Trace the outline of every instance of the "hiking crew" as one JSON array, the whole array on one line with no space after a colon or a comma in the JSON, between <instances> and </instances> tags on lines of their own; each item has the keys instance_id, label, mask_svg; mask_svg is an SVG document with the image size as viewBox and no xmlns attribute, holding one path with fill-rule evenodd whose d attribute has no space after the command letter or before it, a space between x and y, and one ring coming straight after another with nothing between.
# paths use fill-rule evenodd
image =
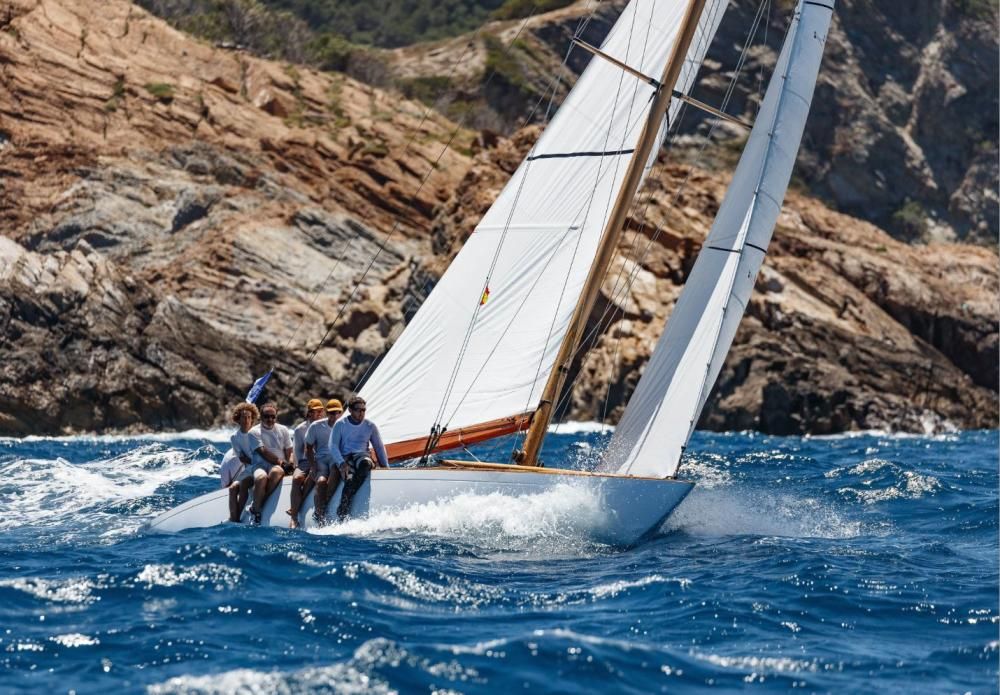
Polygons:
<instances>
[{"instance_id":1,"label":"hiking crew","mask_svg":"<svg viewBox=\"0 0 1000 695\"><path fill-rule=\"evenodd\" d=\"M291 518L290 523L290 528L298 528L300 524L299 514L303 503L314 485L314 477L310 474L311 466L305 450L305 440L308 428L314 422L323 417L324 410L323 403L319 399L313 398L308 401L306 408L306 419L293 429L294 452L296 466L292 480L291 491L291 503L290 508L287 512Z\"/></svg>"},{"instance_id":2,"label":"hiking crew","mask_svg":"<svg viewBox=\"0 0 1000 695\"><path fill-rule=\"evenodd\" d=\"M267 449L262 440L259 427L254 427L254 423L259 419L260 413L256 406L250 403L240 403L232 410L232 420L239 425L239 429L231 436L231 444L239 459L248 469L243 473L251 478L254 492L251 508L252 520L255 525L260 523L262 509L267 497L280 483L283 474L281 466L282 459ZM231 520L238 522L242 508L234 510L233 493L231 488Z\"/></svg>"},{"instance_id":3,"label":"hiking crew","mask_svg":"<svg viewBox=\"0 0 1000 695\"><path fill-rule=\"evenodd\" d=\"M366 480L373 465L370 453L370 446L374 451L379 467L388 468L387 454L378 429L374 422L365 419L366 403L362 397L354 396L348 402L349 416L336 422L330 435L329 449L333 460L339 468L344 481L344 487L337 511L338 518L342 520L348 515L355 494Z\"/></svg>"},{"instance_id":4,"label":"hiking crew","mask_svg":"<svg viewBox=\"0 0 1000 695\"><path fill-rule=\"evenodd\" d=\"M343 412L343 408L339 400L331 399L326 404L327 418L317 420L309 425L305 438L306 454L308 458L316 488L314 503L314 519L321 524L325 521L326 509L330 498L340 482L340 475L330 451L330 437L334 424Z\"/></svg>"}]
</instances>

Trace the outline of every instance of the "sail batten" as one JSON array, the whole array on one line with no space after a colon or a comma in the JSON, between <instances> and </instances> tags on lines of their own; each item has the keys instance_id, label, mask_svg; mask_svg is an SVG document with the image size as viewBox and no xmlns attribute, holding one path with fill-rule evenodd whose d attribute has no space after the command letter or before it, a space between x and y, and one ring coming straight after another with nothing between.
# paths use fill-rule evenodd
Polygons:
<instances>
[{"instance_id":1,"label":"sail batten","mask_svg":"<svg viewBox=\"0 0 1000 695\"><path fill-rule=\"evenodd\" d=\"M627 474L674 476L682 454L724 361L750 296L783 202L807 116L832 13L829 5L800 0L758 115L725 198L674 309L617 428L603 460L605 468Z\"/></svg>"},{"instance_id":2,"label":"sail batten","mask_svg":"<svg viewBox=\"0 0 1000 695\"><path fill-rule=\"evenodd\" d=\"M592 60L551 122L477 226L413 319L362 388L372 419L379 423L385 442L401 442L425 438L435 425L455 430L535 410L605 226L609 205L621 187L626 168L621 163L634 149L655 89L602 60ZM601 49L644 72L659 74L672 48L687 4L682 0L633 0L623 11ZM688 56L695 60L684 68L676 89L683 94L689 91L706 49L720 21L727 0L709 0ZM671 113L681 104L674 98Z\"/></svg>"}]
</instances>

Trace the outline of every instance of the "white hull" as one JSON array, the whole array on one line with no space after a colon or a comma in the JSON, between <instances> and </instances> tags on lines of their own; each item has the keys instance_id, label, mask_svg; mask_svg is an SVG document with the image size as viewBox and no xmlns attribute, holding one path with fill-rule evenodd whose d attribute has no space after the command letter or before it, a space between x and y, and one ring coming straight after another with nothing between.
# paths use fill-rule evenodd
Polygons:
<instances>
[{"instance_id":1,"label":"white hull","mask_svg":"<svg viewBox=\"0 0 1000 695\"><path fill-rule=\"evenodd\" d=\"M592 493L606 523L594 531L595 540L618 545L631 545L658 527L694 486L690 482L609 475L582 475L578 473L530 472L441 468L375 470L356 495L352 505L351 516L360 517L432 502L445 502L460 495L481 495L500 494L513 497L520 497L545 493L560 485L581 486ZM228 490L215 490L163 513L151 522L147 529L162 532L174 532L217 525L228 520ZM270 496L263 509L262 525L287 527L289 523L290 479L286 477L278 490ZM312 516L314 493L310 493L300 515L305 529L315 526ZM328 518L334 519L341 492L339 488L328 506ZM244 513L243 522L248 521L248 513Z\"/></svg>"}]
</instances>

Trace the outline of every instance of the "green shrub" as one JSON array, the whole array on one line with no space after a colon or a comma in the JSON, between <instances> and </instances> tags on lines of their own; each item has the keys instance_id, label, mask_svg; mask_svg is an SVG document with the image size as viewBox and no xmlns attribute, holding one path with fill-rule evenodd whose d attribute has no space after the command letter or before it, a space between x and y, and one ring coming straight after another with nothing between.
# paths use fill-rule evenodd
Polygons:
<instances>
[{"instance_id":1,"label":"green shrub","mask_svg":"<svg viewBox=\"0 0 1000 695\"><path fill-rule=\"evenodd\" d=\"M149 93L162 103L171 103L174 97L174 85L167 83L148 83L143 86Z\"/></svg>"},{"instance_id":2,"label":"green shrub","mask_svg":"<svg viewBox=\"0 0 1000 695\"><path fill-rule=\"evenodd\" d=\"M920 203L907 198L903 206L893 213L892 221L896 229L910 239L921 238L928 230L928 215Z\"/></svg>"}]
</instances>

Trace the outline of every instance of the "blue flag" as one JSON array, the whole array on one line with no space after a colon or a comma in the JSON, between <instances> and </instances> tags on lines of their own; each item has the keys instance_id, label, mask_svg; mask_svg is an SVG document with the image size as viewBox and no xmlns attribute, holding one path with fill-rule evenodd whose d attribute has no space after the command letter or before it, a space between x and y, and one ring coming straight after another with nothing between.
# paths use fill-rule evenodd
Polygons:
<instances>
[{"instance_id":1,"label":"blue flag","mask_svg":"<svg viewBox=\"0 0 1000 695\"><path fill-rule=\"evenodd\" d=\"M260 395L263 390L265 385L271 376L273 368L264 375L255 381L247 395L246 400L247 403L254 403Z\"/></svg>"}]
</instances>

